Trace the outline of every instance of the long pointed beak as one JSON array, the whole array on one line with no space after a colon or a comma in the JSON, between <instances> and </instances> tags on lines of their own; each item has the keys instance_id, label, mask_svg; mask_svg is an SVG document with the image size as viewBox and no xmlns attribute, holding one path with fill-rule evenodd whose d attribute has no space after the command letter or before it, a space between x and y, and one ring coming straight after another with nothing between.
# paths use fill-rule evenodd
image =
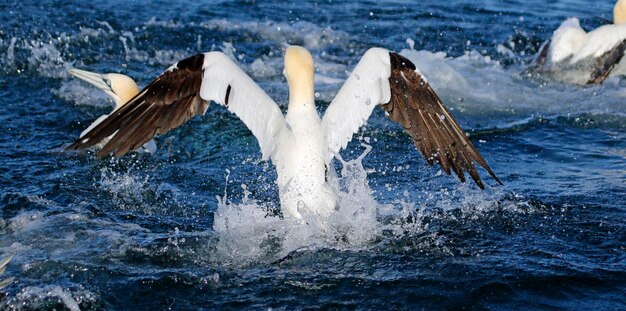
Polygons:
<instances>
[{"instance_id":1,"label":"long pointed beak","mask_svg":"<svg viewBox=\"0 0 626 311\"><path fill-rule=\"evenodd\" d=\"M69 69L69 73L75 77L87 82L104 91L111 91L111 88L102 75L100 74L87 71L78 69Z\"/></svg>"}]
</instances>

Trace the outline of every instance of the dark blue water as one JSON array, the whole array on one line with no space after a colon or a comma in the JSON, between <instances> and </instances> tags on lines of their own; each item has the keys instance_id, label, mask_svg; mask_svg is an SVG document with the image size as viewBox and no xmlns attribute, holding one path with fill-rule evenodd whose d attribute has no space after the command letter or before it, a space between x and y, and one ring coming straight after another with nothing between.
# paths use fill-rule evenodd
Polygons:
<instances>
[{"instance_id":1,"label":"dark blue water","mask_svg":"<svg viewBox=\"0 0 626 311\"><path fill-rule=\"evenodd\" d=\"M0 255L16 254L3 276L15 278L0 302L3 309L58 309L83 310L112 309L325 308L342 309L626 309L626 82L614 77L601 86L583 87L536 77L527 67L541 44L566 17L577 16L588 30L611 19L613 1L421 1L420 5L402 1L341 2L224 1L188 3L129 1L80 2L54 1L4 1L0 8ZM418 65L505 185L499 187L490 179L487 191L457 181L435 168L428 167L402 130L377 110L343 155L353 169L337 166L343 191L341 209L333 234L322 236L294 227L274 215L279 206L273 166L261 161L255 138L238 119L219 106L156 140L160 150L154 155L134 154L118 159L95 159L93 151L80 154L61 152L89 123L112 108L107 96L69 76L65 70L73 67L102 72L120 72L134 77L142 86L177 60L201 51L220 50L227 52L283 106L288 98L282 71L281 46L285 42L310 48L316 62L318 102L322 113L359 57L372 45L400 51ZM370 145L373 149L362 160L358 158Z\"/></svg>"}]
</instances>

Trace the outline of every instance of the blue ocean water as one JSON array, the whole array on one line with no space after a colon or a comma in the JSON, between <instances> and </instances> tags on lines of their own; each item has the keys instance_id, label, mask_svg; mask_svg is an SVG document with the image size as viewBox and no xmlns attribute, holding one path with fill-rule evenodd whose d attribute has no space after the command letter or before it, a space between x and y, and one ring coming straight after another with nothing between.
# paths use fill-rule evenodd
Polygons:
<instances>
[{"instance_id":1,"label":"blue ocean water","mask_svg":"<svg viewBox=\"0 0 626 311\"><path fill-rule=\"evenodd\" d=\"M566 17L577 16L588 30L610 21L613 1L392 1L326 1L322 2L242 1L111 1L93 2L4 0L0 8L0 256L15 255L2 277L16 277L0 301L3 310L187 309L310 309L626 309L626 82L611 77L604 85L584 87L538 76L528 68L541 44ZM272 164L262 162L256 139L237 118L218 105L179 128L156 139L160 151L153 155L134 153L119 159L96 159L93 152L69 153L61 151L93 120L111 110L112 102L101 92L68 76L67 68L128 74L144 85L176 61L202 51L221 50L232 56L285 109L288 91L282 74L282 43L298 44L310 49L316 62L317 101L322 113L360 57L369 47L380 46L399 51L417 64L505 185L499 186L485 174L487 191L460 182L424 162L407 135L378 109L336 164L341 192L340 211L331 234L321 234L287 223L277 216L278 196Z\"/></svg>"}]
</instances>

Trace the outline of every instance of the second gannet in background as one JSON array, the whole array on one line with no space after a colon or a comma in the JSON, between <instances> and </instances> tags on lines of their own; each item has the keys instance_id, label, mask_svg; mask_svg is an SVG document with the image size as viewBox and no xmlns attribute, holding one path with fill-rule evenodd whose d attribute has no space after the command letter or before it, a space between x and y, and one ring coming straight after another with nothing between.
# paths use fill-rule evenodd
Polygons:
<instances>
[{"instance_id":1,"label":"second gannet in background","mask_svg":"<svg viewBox=\"0 0 626 311\"><path fill-rule=\"evenodd\" d=\"M213 100L237 115L257 138L264 160L269 158L276 167L281 207L284 217L306 221L317 220L323 222L336 208L335 197L326 180L326 171L331 161L366 121L376 106L380 105L391 119L402 125L428 163L432 166L436 161L449 175L453 170L461 181L465 181L464 171L468 173L480 188L485 188L473 162L478 162L501 185L499 180L456 122L423 76L409 60L398 54L382 48L371 48L363 56L321 118L316 110L314 94L314 65L312 55L304 47L290 46L285 50L284 73L289 85L289 101L286 117L276 103L244 72L227 56L220 52L210 52L196 55L176 63L154 80L127 104L117 110L67 149L81 149L90 147L111 136L110 141L96 154L101 157L113 152L115 156L120 156L140 146L157 134L163 134L180 125L195 115L204 114Z\"/></svg>"},{"instance_id":2,"label":"second gannet in background","mask_svg":"<svg viewBox=\"0 0 626 311\"><path fill-rule=\"evenodd\" d=\"M70 69L69 73L75 77L87 82L103 91L113 99L115 104L114 112L117 110L139 93L139 89L135 81L130 77L120 74L114 73L100 74L78 69ZM97 125L109 116L109 114L105 114L96 119L91 125L81 132L80 137L82 137ZM150 153L155 153L157 147L154 140L149 140L140 149Z\"/></svg>"},{"instance_id":3,"label":"second gannet in background","mask_svg":"<svg viewBox=\"0 0 626 311\"><path fill-rule=\"evenodd\" d=\"M587 33L582 29L578 18L570 18L563 22L548 41L541 48L536 61L540 67L562 64L574 65L584 60L595 59L596 63L586 84L598 84L603 82L609 75L615 66L621 61L626 49L626 0L618 0L614 6L613 15L613 24L605 25Z\"/></svg>"}]
</instances>

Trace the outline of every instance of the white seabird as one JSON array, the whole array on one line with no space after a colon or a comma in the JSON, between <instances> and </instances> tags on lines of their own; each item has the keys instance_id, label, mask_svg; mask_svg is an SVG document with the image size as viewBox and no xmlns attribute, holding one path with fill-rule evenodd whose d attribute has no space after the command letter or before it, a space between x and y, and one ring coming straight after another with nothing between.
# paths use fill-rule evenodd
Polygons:
<instances>
[{"instance_id":1,"label":"white seabird","mask_svg":"<svg viewBox=\"0 0 626 311\"><path fill-rule=\"evenodd\" d=\"M376 106L380 105L391 119L402 125L429 164L439 163L448 174L453 170L461 181L465 181L464 171L468 173L480 188L485 188L473 162L479 163L497 182L501 183L445 107L426 80L411 62L399 54L380 48L371 48L366 52L321 118L315 108L314 87L314 65L312 55L304 47L290 46L286 49L284 74L289 83L289 102L286 117L276 103L244 72L227 56L220 52L210 52L196 55L176 63L154 80L127 104L117 110L67 149L85 149L112 135L110 140L98 153L99 158L113 152L115 156L120 156L140 146L157 134L163 134L180 125L195 115L204 114L212 101L224 106L240 118L257 139L264 159L270 159L276 167L282 213L284 217L298 220L325 219L336 209L336 200L326 180L326 171L331 161L366 121Z\"/></svg>"},{"instance_id":2,"label":"white seabird","mask_svg":"<svg viewBox=\"0 0 626 311\"><path fill-rule=\"evenodd\" d=\"M586 84L598 84L603 82L609 75L615 66L621 61L626 49L626 0L618 0L614 6L613 15L613 24L601 26L587 33L581 26L578 18L570 18L564 21L554 32L551 38L543 44L536 61L541 68L545 66L552 67L556 65L575 65L584 60L595 59L596 62Z\"/></svg>"},{"instance_id":3,"label":"white seabird","mask_svg":"<svg viewBox=\"0 0 626 311\"><path fill-rule=\"evenodd\" d=\"M75 77L87 82L103 91L113 99L115 106L113 112L117 110L132 99L136 95L139 93L139 89L135 81L131 78L125 75L114 73L101 74L78 69L69 69L69 73ZM80 137L82 137L97 125L109 116L111 114L106 114L101 116L85 129L81 132ZM157 148L156 144L154 140L150 140L141 147L141 150L151 153L155 152ZM109 140L103 140L99 147L103 146Z\"/></svg>"}]
</instances>

